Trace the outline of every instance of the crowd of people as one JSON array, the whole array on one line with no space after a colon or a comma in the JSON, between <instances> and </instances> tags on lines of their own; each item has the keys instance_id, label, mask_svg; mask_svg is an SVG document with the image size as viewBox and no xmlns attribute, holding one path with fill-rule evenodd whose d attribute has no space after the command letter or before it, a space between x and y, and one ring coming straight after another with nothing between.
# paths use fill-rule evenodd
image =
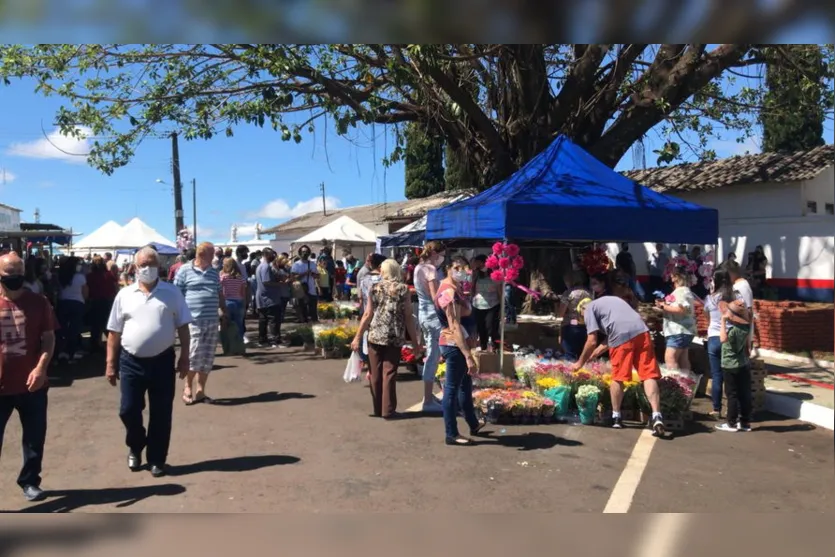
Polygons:
<instances>
[{"instance_id":1,"label":"crowd of people","mask_svg":"<svg viewBox=\"0 0 835 557\"><path fill-rule=\"evenodd\" d=\"M447 256L444 244L429 241L419 255L406 257L405 266L374 252L360 264L349 251L337 262L327 246L315 257L309 246L301 246L294 257L268 248L252 253L243 245L233 252L203 243L179 257L167 270L154 247L141 248L122 270L108 253L85 260L72 256L57 258L30 256L25 261L13 252L0 256L0 346L0 449L5 424L16 409L22 422L24 463L17 481L29 501L42 500L41 471L47 416L48 367L52 361L71 363L84 357L80 340L86 318L91 332L89 350L102 350L106 333L106 379L120 387L120 418L125 426L128 468L138 471L143 465L143 453L153 477L165 475L177 372L183 383L182 400L185 405L214 402L206 393L221 330L229 326L244 341L248 311L258 316L258 346L277 347L282 341L281 330L291 303L300 323L316 323L318 302L357 295L362 316L351 346L366 362L374 417L397 419L397 372L403 344L411 342L417 356L423 356L423 411L443 413L446 444L466 447L485 425L474 413L472 376L478 372L477 352L498 350L500 319L513 320L512 311L500 316L501 297L509 295L485 273L485 257ZM636 369L652 408L651 427L656 434L664 433L657 382L661 376L648 328L636 310L641 294L627 249L617 257L615 270L589 276L576 267L564 275L565 291L549 298L562 322L560 337L563 355L579 369L590 360L608 355L612 368L613 427L622 427L620 412L624 384ZM676 269L668 286L653 270L666 265L662 245L650 262L651 287L668 293L656 303L664 315L665 366L689 371L688 350L696 334L696 301L701 301L710 319L708 346L713 384L713 412L720 419L723 384L728 406L721 431L749 431L751 422L750 355L753 326L753 290L737 262L728 260L715 273L710 291L694 293L684 269ZM435 377L442 357L446 367L440 405L434 394ZM456 422L462 414L471 437L461 436ZM143 416L146 396L149 415L146 428ZM412 287L418 304L414 311Z\"/></svg>"}]
</instances>

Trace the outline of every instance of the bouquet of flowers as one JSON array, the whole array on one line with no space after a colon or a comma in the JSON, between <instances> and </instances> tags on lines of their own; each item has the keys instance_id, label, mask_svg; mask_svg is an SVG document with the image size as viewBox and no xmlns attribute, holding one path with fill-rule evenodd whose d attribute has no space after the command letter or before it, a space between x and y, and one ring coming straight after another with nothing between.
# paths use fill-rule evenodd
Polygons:
<instances>
[{"instance_id":1,"label":"bouquet of flowers","mask_svg":"<svg viewBox=\"0 0 835 557\"><path fill-rule=\"evenodd\" d=\"M676 272L684 274L688 280L689 286L695 286L698 282L696 275L698 273L699 267L695 261L692 261L685 256L680 255L669 260L664 271L663 278L666 282L671 280L672 274Z\"/></svg>"},{"instance_id":2,"label":"bouquet of flowers","mask_svg":"<svg viewBox=\"0 0 835 557\"><path fill-rule=\"evenodd\" d=\"M488 388L492 389L511 388L509 389L516 388L520 385L501 374L483 374L472 377L474 388Z\"/></svg>"},{"instance_id":3,"label":"bouquet of flowers","mask_svg":"<svg viewBox=\"0 0 835 557\"><path fill-rule=\"evenodd\" d=\"M596 416L597 408L601 390L595 385L586 384L579 387L575 396L575 400L580 414L581 423L585 425L589 425L593 424Z\"/></svg>"},{"instance_id":4,"label":"bouquet of flowers","mask_svg":"<svg viewBox=\"0 0 835 557\"><path fill-rule=\"evenodd\" d=\"M562 381L554 377L543 377L536 380L536 386L543 391L547 391L548 389L552 389L562 385Z\"/></svg>"},{"instance_id":5,"label":"bouquet of flowers","mask_svg":"<svg viewBox=\"0 0 835 557\"><path fill-rule=\"evenodd\" d=\"M583 255L581 261L581 265L588 275L593 276L603 274L609 271L611 267L611 261L605 247L601 246L597 246L588 249Z\"/></svg>"},{"instance_id":6,"label":"bouquet of flowers","mask_svg":"<svg viewBox=\"0 0 835 557\"><path fill-rule=\"evenodd\" d=\"M317 309L318 315L320 319L333 319L337 317L336 312L336 307L334 303L321 302L317 304Z\"/></svg>"},{"instance_id":7,"label":"bouquet of flowers","mask_svg":"<svg viewBox=\"0 0 835 557\"><path fill-rule=\"evenodd\" d=\"M182 252L184 252L195 247L194 244L194 240L192 232L188 228L184 228L178 232L176 241L178 249Z\"/></svg>"},{"instance_id":8,"label":"bouquet of flowers","mask_svg":"<svg viewBox=\"0 0 835 557\"><path fill-rule=\"evenodd\" d=\"M414 364L417 360L416 356L412 347L405 344L401 349L401 355L400 359L402 363L407 364Z\"/></svg>"},{"instance_id":9,"label":"bouquet of flowers","mask_svg":"<svg viewBox=\"0 0 835 557\"><path fill-rule=\"evenodd\" d=\"M493 245L492 254L487 259L484 266L491 271L490 278L496 282L501 282L514 283L519 277L519 272L524 266L524 259L519 255L520 251L518 245L507 243L498 242Z\"/></svg>"}]
</instances>

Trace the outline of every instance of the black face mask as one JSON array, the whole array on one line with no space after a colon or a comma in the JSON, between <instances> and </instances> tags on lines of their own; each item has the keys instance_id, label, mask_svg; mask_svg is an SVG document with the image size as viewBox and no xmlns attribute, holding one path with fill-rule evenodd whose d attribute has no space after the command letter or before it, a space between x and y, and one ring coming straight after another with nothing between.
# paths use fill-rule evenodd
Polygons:
<instances>
[{"instance_id":1,"label":"black face mask","mask_svg":"<svg viewBox=\"0 0 835 557\"><path fill-rule=\"evenodd\" d=\"M0 277L0 281L5 289L11 291L15 291L20 290L23 286L25 280L23 275L7 275Z\"/></svg>"},{"instance_id":2,"label":"black face mask","mask_svg":"<svg viewBox=\"0 0 835 557\"><path fill-rule=\"evenodd\" d=\"M306 252L302 252L300 255L301 258L306 260L307 259L310 257L310 254Z\"/></svg>"}]
</instances>

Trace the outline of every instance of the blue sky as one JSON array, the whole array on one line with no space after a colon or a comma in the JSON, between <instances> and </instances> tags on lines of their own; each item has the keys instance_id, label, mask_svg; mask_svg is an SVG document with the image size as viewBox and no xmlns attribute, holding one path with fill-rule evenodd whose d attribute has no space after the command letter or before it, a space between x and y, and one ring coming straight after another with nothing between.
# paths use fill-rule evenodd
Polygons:
<instances>
[{"instance_id":1,"label":"blue sky","mask_svg":"<svg viewBox=\"0 0 835 557\"><path fill-rule=\"evenodd\" d=\"M382 126L359 129L352 141L336 135L331 128L326 134L321 125L314 137L306 134L302 143L283 142L273 130L244 126L236 128L233 139L220 136L209 141L180 141L181 176L184 183L186 225L193 223L190 182L195 177L198 185L198 234L200 240L228 241L231 225L239 226L239 239L251 238L253 225L258 222L266 227L322 207L319 184L324 181L329 208L403 200L404 176L402 163L386 169L381 161L394 144ZM159 178L171 185L170 140L150 139L141 145L133 161L109 177L86 165L83 158L62 154L52 143L71 153L83 153L86 146L56 134L52 123L61 99L47 98L33 92L30 84L18 82L9 87L0 87L0 105L4 107L4 117L0 122L0 202L23 209L22 221L33 222L36 207L41 213L41 222L55 223L86 235L110 219L122 224L137 216L169 239L174 239L172 186L155 182ZM711 144L721 158L760 150L757 136L739 145L731 134ZM652 152L660 143L660 135L651 131L645 147L648 166L654 166L656 157ZM618 170L632 169L633 157L630 151L621 161ZM832 143L833 129L830 121L824 134L827 142Z\"/></svg>"}]
</instances>

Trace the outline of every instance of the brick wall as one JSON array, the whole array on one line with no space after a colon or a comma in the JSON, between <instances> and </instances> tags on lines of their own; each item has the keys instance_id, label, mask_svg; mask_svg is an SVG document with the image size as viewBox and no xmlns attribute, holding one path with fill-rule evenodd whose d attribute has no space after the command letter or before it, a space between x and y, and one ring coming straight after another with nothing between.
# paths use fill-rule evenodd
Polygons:
<instances>
[{"instance_id":1,"label":"brick wall","mask_svg":"<svg viewBox=\"0 0 835 557\"><path fill-rule=\"evenodd\" d=\"M759 347L784 352L825 351L832 352L835 341L835 309L832 304L806 304L802 302L786 301L773 302L771 301L755 300L755 312L759 315L755 325ZM706 335L708 320L702 308L696 310L700 335Z\"/></svg>"}]
</instances>

